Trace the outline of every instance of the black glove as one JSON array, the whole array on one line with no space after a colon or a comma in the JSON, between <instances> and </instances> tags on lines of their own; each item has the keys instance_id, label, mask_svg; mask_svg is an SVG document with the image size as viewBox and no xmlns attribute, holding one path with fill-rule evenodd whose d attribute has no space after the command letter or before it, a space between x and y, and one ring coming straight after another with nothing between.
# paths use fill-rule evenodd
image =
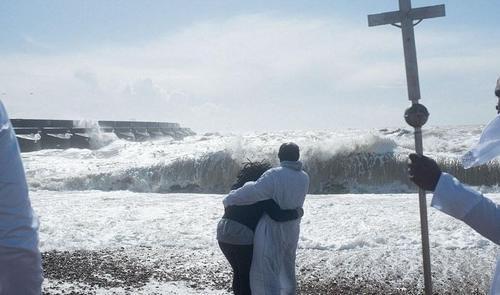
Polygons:
<instances>
[{"instance_id":1,"label":"black glove","mask_svg":"<svg viewBox=\"0 0 500 295\"><path fill-rule=\"evenodd\" d=\"M408 171L410 180L418 186L423 189L429 191L434 191L436 187L439 180L441 174L441 170L437 164L434 160L430 158L425 156L413 153L409 155Z\"/></svg>"}]
</instances>

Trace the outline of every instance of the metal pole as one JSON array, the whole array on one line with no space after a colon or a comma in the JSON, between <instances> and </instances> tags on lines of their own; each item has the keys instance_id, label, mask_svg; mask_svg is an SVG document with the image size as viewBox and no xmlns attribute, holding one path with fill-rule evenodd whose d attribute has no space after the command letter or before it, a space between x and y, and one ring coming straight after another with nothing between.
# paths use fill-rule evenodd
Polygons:
<instances>
[{"instance_id":1,"label":"metal pole","mask_svg":"<svg viewBox=\"0 0 500 295\"><path fill-rule=\"evenodd\" d=\"M423 260L424 273L425 295L432 295L432 278L431 274L430 253L427 211L426 192L422 189L420 187L418 191L419 197L420 218L421 228L422 250ZM415 148L417 154L423 155L423 147L422 132L421 127L415 127Z\"/></svg>"},{"instance_id":2,"label":"metal pole","mask_svg":"<svg viewBox=\"0 0 500 295\"><path fill-rule=\"evenodd\" d=\"M405 115L405 120L410 126L414 127L415 143L415 149L418 154L423 155L422 127L427 121L429 114L426 107L418 103L421 97L419 83L418 68L413 23L416 19L419 22L424 19L445 16L445 9L444 5L431 6L412 9L411 0L399 0L399 11L394 11L370 15L368 17L368 22L369 26L376 26L390 24L401 28L404 51L408 98L412 103L411 107L406 110ZM424 271L425 295L432 295L432 284L429 241L427 213L426 194L424 190L419 189L419 199L423 263ZM500 112L500 102L499 104L499 114Z\"/></svg>"},{"instance_id":3,"label":"metal pole","mask_svg":"<svg viewBox=\"0 0 500 295\"><path fill-rule=\"evenodd\" d=\"M408 91L408 97L412 102L412 106L416 106L421 97L420 92L418 69L413 23L412 18L404 18L401 23L407 81ZM419 205L421 229L422 249L424 275L425 295L432 295L432 282L430 256L427 210L426 193L423 189L419 188L418 194L419 196ZM422 129L423 124L414 124L415 149L417 154L423 155L423 150ZM399 0L400 12L408 14L412 8L411 5L411 0Z\"/></svg>"},{"instance_id":4,"label":"metal pole","mask_svg":"<svg viewBox=\"0 0 500 295\"><path fill-rule=\"evenodd\" d=\"M426 192L422 189L419 188L419 204L421 228L422 249L424 273L425 295L432 295L432 282L430 258L429 236L428 231L427 206L426 201ZM421 127L425 124L428 118L429 114L425 106L414 101L411 107L405 111L405 120L410 126L414 127L415 149L417 154L423 155L423 148L422 131Z\"/></svg>"}]
</instances>

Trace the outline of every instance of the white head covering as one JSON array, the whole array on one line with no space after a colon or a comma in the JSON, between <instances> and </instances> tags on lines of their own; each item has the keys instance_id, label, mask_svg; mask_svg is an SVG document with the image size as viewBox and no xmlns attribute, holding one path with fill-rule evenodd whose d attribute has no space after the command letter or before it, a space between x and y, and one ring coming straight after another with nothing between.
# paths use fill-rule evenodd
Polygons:
<instances>
[{"instance_id":1,"label":"white head covering","mask_svg":"<svg viewBox=\"0 0 500 295\"><path fill-rule=\"evenodd\" d=\"M469 168L481 165L491 160L500 155L500 114L489 123L483 131L480 138L479 143L462 157L462 161L464 168L468 169Z\"/></svg>"},{"instance_id":2,"label":"white head covering","mask_svg":"<svg viewBox=\"0 0 500 295\"><path fill-rule=\"evenodd\" d=\"M500 114L489 123L483 131L480 138L479 143L472 149L465 154L462 158L462 162L465 169L466 169L481 165L487 162L500 155ZM499 77L495 90L495 94L500 98L500 79ZM498 107L496 108L500 107L500 101Z\"/></svg>"}]
</instances>

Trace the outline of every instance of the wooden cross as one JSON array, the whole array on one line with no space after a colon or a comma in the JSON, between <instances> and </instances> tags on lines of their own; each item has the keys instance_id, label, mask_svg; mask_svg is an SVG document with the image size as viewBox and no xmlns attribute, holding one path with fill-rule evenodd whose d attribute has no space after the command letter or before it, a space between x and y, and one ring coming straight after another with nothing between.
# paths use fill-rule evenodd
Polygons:
<instances>
[{"instance_id":1,"label":"wooden cross","mask_svg":"<svg viewBox=\"0 0 500 295\"><path fill-rule=\"evenodd\" d=\"M414 27L424 19L439 17L445 16L445 5L440 5L417 8L411 8L411 0L399 0L399 10L385 13L370 15L368 17L368 23L370 27L389 24L401 28L402 32L406 72L408 96L409 100L412 101L412 106L405 113L405 118L408 124L414 127L415 131L415 149L418 154L423 154L423 147L421 127L425 124L429 115L426 108L417 102L421 99L418 72L418 68L414 32ZM423 259L425 292L426 295L432 295L432 283L429 242L427 212L426 195L425 190L419 189L419 200Z\"/></svg>"}]
</instances>

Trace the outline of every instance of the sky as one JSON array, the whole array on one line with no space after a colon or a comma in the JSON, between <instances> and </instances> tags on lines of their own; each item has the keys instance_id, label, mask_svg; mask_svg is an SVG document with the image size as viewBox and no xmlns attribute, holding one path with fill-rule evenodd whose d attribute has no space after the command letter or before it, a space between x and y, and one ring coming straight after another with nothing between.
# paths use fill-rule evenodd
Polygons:
<instances>
[{"instance_id":1,"label":"sky","mask_svg":"<svg viewBox=\"0 0 500 295\"><path fill-rule=\"evenodd\" d=\"M0 6L0 97L13 118L41 118L87 120L137 120L177 122L198 132L219 131L235 131L317 130L347 128L376 128L405 126L403 112L410 104L407 95L401 34L399 29L393 26L367 27L367 14L398 10L398 0L272 1L187 0L177 1L122 1L2 0ZM496 98L493 93L496 80L500 75L500 40L498 32L500 1L492 0L463 1L459 0L412 0L413 7L446 4L446 17L425 20L415 28L419 65L422 101L431 114L428 125L486 124L495 114Z\"/></svg>"}]
</instances>

